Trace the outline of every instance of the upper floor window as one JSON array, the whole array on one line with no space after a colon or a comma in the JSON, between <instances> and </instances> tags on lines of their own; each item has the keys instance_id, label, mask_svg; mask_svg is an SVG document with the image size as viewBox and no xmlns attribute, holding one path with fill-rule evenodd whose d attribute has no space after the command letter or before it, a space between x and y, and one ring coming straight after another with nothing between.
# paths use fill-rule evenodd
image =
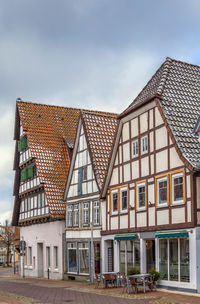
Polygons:
<instances>
[{"instance_id":1,"label":"upper floor window","mask_svg":"<svg viewBox=\"0 0 200 304\"><path fill-rule=\"evenodd\" d=\"M168 189L167 176L157 179L157 206L162 206L167 204L168 200Z\"/></svg>"},{"instance_id":2,"label":"upper floor window","mask_svg":"<svg viewBox=\"0 0 200 304\"><path fill-rule=\"evenodd\" d=\"M148 152L148 137L146 136L142 138L141 139L141 153L144 154Z\"/></svg>"},{"instance_id":3,"label":"upper floor window","mask_svg":"<svg viewBox=\"0 0 200 304\"><path fill-rule=\"evenodd\" d=\"M79 205L77 204L75 204L73 210L73 226L79 226Z\"/></svg>"},{"instance_id":4,"label":"upper floor window","mask_svg":"<svg viewBox=\"0 0 200 304\"><path fill-rule=\"evenodd\" d=\"M146 183L144 182L140 183L138 183L137 186L137 209L140 210L144 210L146 207Z\"/></svg>"},{"instance_id":5,"label":"upper floor window","mask_svg":"<svg viewBox=\"0 0 200 304\"><path fill-rule=\"evenodd\" d=\"M86 181L87 179L87 166L83 167L83 181Z\"/></svg>"},{"instance_id":6,"label":"upper floor window","mask_svg":"<svg viewBox=\"0 0 200 304\"><path fill-rule=\"evenodd\" d=\"M83 217L82 222L83 220L83 225L89 225L89 203L87 202L88 203L83 203Z\"/></svg>"},{"instance_id":7,"label":"upper floor window","mask_svg":"<svg viewBox=\"0 0 200 304\"><path fill-rule=\"evenodd\" d=\"M68 227L72 227L73 223L73 219L72 216L73 212L72 207L74 206L70 205L68 206L67 207L67 225Z\"/></svg>"},{"instance_id":8,"label":"upper floor window","mask_svg":"<svg viewBox=\"0 0 200 304\"><path fill-rule=\"evenodd\" d=\"M83 175L83 168L79 168L78 173L78 195L82 195L82 189Z\"/></svg>"},{"instance_id":9,"label":"upper floor window","mask_svg":"<svg viewBox=\"0 0 200 304\"><path fill-rule=\"evenodd\" d=\"M94 203L93 201L93 224L96 225L100 225L100 203L99 201L95 201Z\"/></svg>"},{"instance_id":10,"label":"upper floor window","mask_svg":"<svg viewBox=\"0 0 200 304\"><path fill-rule=\"evenodd\" d=\"M133 141L132 146L132 151L133 157L137 157L138 155L138 140L134 140L136 141Z\"/></svg>"},{"instance_id":11,"label":"upper floor window","mask_svg":"<svg viewBox=\"0 0 200 304\"><path fill-rule=\"evenodd\" d=\"M184 201L183 196L183 174L182 172L177 174L172 175L172 203L180 203Z\"/></svg>"},{"instance_id":12,"label":"upper floor window","mask_svg":"<svg viewBox=\"0 0 200 304\"><path fill-rule=\"evenodd\" d=\"M127 211L127 188L121 188L120 191L121 196L120 194L121 201L121 211Z\"/></svg>"},{"instance_id":13,"label":"upper floor window","mask_svg":"<svg viewBox=\"0 0 200 304\"><path fill-rule=\"evenodd\" d=\"M112 204L111 208L112 206L112 212L113 214L118 212L118 190L113 190L111 196L111 200Z\"/></svg>"}]
</instances>

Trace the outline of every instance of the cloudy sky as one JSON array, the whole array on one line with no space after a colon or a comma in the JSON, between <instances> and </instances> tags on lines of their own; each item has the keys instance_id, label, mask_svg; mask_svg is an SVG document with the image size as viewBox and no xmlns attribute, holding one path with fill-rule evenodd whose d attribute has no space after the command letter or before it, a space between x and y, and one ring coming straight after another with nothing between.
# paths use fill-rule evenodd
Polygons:
<instances>
[{"instance_id":1,"label":"cloudy sky","mask_svg":"<svg viewBox=\"0 0 200 304\"><path fill-rule=\"evenodd\" d=\"M15 104L18 97L24 100L65 106L80 107L116 112L121 112L126 108L167 56L177 59L200 65L200 0L194 0L77 0L0 0L0 223L11 217L13 205L13 173L12 168L13 164L14 146L13 136Z\"/></svg>"}]
</instances>

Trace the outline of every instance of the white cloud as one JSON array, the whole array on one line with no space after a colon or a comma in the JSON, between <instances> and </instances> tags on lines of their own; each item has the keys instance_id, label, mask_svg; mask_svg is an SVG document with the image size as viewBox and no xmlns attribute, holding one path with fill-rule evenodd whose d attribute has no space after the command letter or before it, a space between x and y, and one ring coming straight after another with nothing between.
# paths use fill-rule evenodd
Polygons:
<instances>
[{"instance_id":1,"label":"white cloud","mask_svg":"<svg viewBox=\"0 0 200 304\"><path fill-rule=\"evenodd\" d=\"M8 223L11 223L12 217L12 211L10 210L2 213L0 213L0 224L3 224L1 225L5 224L5 221L8 220ZM0 200L0 206L2 202Z\"/></svg>"}]
</instances>

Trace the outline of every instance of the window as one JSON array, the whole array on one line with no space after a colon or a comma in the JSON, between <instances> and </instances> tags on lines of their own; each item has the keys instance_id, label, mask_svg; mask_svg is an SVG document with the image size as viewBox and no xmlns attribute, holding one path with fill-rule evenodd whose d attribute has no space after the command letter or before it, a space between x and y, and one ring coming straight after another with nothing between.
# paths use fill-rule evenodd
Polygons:
<instances>
[{"instance_id":1,"label":"window","mask_svg":"<svg viewBox=\"0 0 200 304\"><path fill-rule=\"evenodd\" d=\"M83 203L83 220L82 218L83 225L87 225L88 227L89 223L89 203L87 202L88 203Z\"/></svg>"},{"instance_id":2,"label":"window","mask_svg":"<svg viewBox=\"0 0 200 304\"><path fill-rule=\"evenodd\" d=\"M54 268L58 268L58 248L56 245L54 248Z\"/></svg>"},{"instance_id":3,"label":"window","mask_svg":"<svg viewBox=\"0 0 200 304\"><path fill-rule=\"evenodd\" d=\"M46 247L46 263L48 269L51 265L50 256L50 247Z\"/></svg>"},{"instance_id":4,"label":"window","mask_svg":"<svg viewBox=\"0 0 200 304\"><path fill-rule=\"evenodd\" d=\"M157 196L156 200L157 206L166 206L168 202L168 187L167 176L157 179L157 185L156 183L157 191L156 196Z\"/></svg>"},{"instance_id":5,"label":"window","mask_svg":"<svg viewBox=\"0 0 200 304\"><path fill-rule=\"evenodd\" d=\"M86 181L87 179L87 166L83 167L83 181Z\"/></svg>"},{"instance_id":6,"label":"window","mask_svg":"<svg viewBox=\"0 0 200 304\"><path fill-rule=\"evenodd\" d=\"M177 174L172 175L172 203L182 203L184 201L183 198L183 174L182 172Z\"/></svg>"},{"instance_id":7,"label":"window","mask_svg":"<svg viewBox=\"0 0 200 304\"><path fill-rule=\"evenodd\" d=\"M133 153L133 157L139 156L138 155L138 140L134 140L136 141L133 141L132 146L133 150L132 155Z\"/></svg>"},{"instance_id":8,"label":"window","mask_svg":"<svg viewBox=\"0 0 200 304\"><path fill-rule=\"evenodd\" d=\"M82 195L82 189L83 175L83 168L79 168L78 173L78 195Z\"/></svg>"},{"instance_id":9,"label":"window","mask_svg":"<svg viewBox=\"0 0 200 304\"><path fill-rule=\"evenodd\" d=\"M76 244L74 243L69 243L67 247L68 251L68 262L67 269L68 267L68 272L76 273L77 271L77 251Z\"/></svg>"},{"instance_id":10,"label":"window","mask_svg":"<svg viewBox=\"0 0 200 304\"><path fill-rule=\"evenodd\" d=\"M140 210L144 210L146 206L146 185L144 181L143 183L137 184L137 209Z\"/></svg>"},{"instance_id":11,"label":"window","mask_svg":"<svg viewBox=\"0 0 200 304\"><path fill-rule=\"evenodd\" d=\"M73 208L73 207L74 206L71 205L67 206L67 225L68 227L72 227L73 223L72 222L73 216L72 218L73 210L72 212Z\"/></svg>"},{"instance_id":12,"label":"window","mask_svg":"<svg viewBox=\"0 0 200 304\"><path fill-rule=\"evenodd\" d=\"M141 153L143 154L148 152L148 139L146 135L145 137L141 138Z\"/></svg>"},{"instance_id":13,"label":"window","mask_svg":"<svg viewBox=\"0 0 200 304\"><path fill-rule=\"evenodd\" d=\"M122 212L127 211L127 188L121 188L120 190L121 194L120 192L121 196L120 194L121 200L121 210Z\"/></svg>"},{"instance_id":14,"label":"window","mask_svg":"<svg viewBox=\"0 0 200 304\"><path fill-rule=\"evenodd\" d=\"M120 264L120 272L123 273L127 274L130 269L134 267L140 270L140 241L138 240L133 240L135 241L129 240L125 241L124 239L123 241L119 241L120 255L119 254Z\"/></svg>"},{"instance_id":15,"label":"window","mask_svg":"<svg viewBox=\"0 0 200 304\"><path fill-rule=\"evenodd\" d=\"M89 252L88 247L86 243L79 243L79 273L89 273Z\"/></svg>"},{"instance_id":16,"label":"window","mask_svg":"<svg viewBox=\"0 0 200 304\"><path fill-rule=\"evenodd\" d=\"M75 204L73 210L73 226L79 226L79 205L77 204Z\"/></svg>"},{"instance_id":17,"label":"window","mask_svg":"<svg viewBox=\"0 0 200 304\"><path fill-rule=\"evenodd\" d=\"M32 247L28 247L29 261L29 265L32 265Z\"/></svg>"},{"instance_id":18,"label":"window","mask_svg":"<svg viewBox=\"0 0 200 304\"><path fill-rule=\"evenodd\" d=\"M110 208L112 208L112 212L113 214L118 212L118 190L115 190L111 192L112 207Z\"/></svg>"},{"instance_id":19,"label":"window","mask_svg":"<svg viewBox=\"0 0 200 304\"><path fill-rule=\"evenodd\" d=\"M94 203L93 201L93 224L95 225L99 225L100 223L100 203L99 201L95 201Z\"/></svg>"}]
</instances>

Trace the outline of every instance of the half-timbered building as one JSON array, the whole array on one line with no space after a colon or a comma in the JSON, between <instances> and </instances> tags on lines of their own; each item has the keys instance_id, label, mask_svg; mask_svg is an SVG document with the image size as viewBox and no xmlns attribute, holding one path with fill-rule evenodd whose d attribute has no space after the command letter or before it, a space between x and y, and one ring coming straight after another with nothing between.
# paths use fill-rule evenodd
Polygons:
<instances>
[{"instance_id":1,"label":"half-timbered building","mask_svg":"<svg viewBox=\"0 0 200 304\"><path fill-rule=\"evenodd\" d=\"M119 115L119 126L107 175L101 196L106 199L102 206L102 243L103 271L116 271L127 272L133 266L138 267L143 274L155 267L161 274L160 284L167 287L185 289L193 291L200 291L200 155L200 144L197 136L193 135L193 130L200 112L200 67L167 58L141 92L125 111Z\"/></svg>"},{"instance_id":2,"label":"half-timbered building","mask_svg":"<svg viewBox=\"0 0 200 304\"><path fill-rule=\"evenodd\" d=\"M108 113L87 111L82 110L79 122L70 169L65 191L66 211L66 277L81 278L87 277L93 273L100 273L101 269L101 207L100 194L108 165L108 161L112 150L113 141L117 126L116 115Z\"/></svg>"},{"instance_id":3,"label":"half-timbered building","mask_svg":"<svg viewBox=\"0 0 200 304\"><path fill-rule=\"evenodd\" d=\"M76 133L80 112L78 109L44 105L17 100L14 138L16 142L14 166L15 173L14 192L15 199L12 222L13 226L20 226L20 231L21 239L26 242L26 251L24 265L25 276L48 277L54 279L61 279L63 276L63 237L65 226L65 204L63 201L63 197L70 164L70 149L66 142L75 140Z\"/></svg>"}]
</instances>

